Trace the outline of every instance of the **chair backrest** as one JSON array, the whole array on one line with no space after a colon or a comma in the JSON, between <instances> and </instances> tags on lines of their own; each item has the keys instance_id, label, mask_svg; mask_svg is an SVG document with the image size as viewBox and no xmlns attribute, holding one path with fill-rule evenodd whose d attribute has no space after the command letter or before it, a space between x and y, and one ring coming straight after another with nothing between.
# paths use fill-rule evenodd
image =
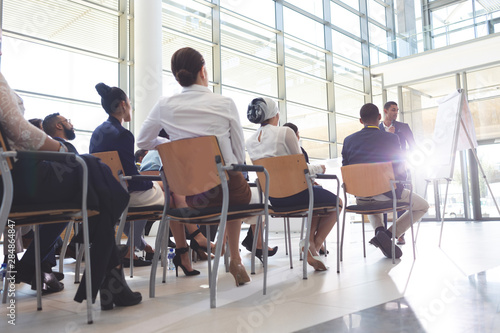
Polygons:
<instances>
[{"instance_id":1,"label":"chair backrest","mask_svg":"<svg viewBox=\"0 0 500 333\"><path fill-rule=\"evenodd\" d=\"M108 166L111 170L114 177L116 178L118 182L120 182L119 175L120 170L124 176L123 169L123 168L117 151L109 151L105 152L93 153L92 155L97 157L101 159L102 162Z\"/></svg>"},{"instance_id":2,"label":"chair backrest","mask_svg":"<svg viewBox=\"0 0 500 333\"><path fill-rule=\"evenodd\" d=\"M6 137L4 137L4 133L3 129L0 124L0 145L4 152L10 150ZM6 158L9 169L12 170L13 166L12 159L10 158ZM1 172L0 170L0 174L1 176Z\"/></svg>"},{"instance_id":3,"label":"chair backrest","mask_svg":"<svg viewBox=\"0 0 500 333\"><path fill-rule=\"evenodd\" d=\"M309 170L303 154L295 154L293 155L288 155L264 158L252 161L254 165L259 165L264 167L268 171L270 180L269 189L269 196L275 198L281 198L290 196L298 193L307 190L307 184L305 176L305 170ZM265 176L259 172L258 177L262 189L265 189Z\"/></svg>"},{"instance_id":4,"label":"chair backrest","mask_svg":"<svg viewBox=\"0 0 500 333\"><path fill-rule=\"evenodd\" d=\"M178 140L162 144L157 147L163 165L163 169L171 191L179 195L189 196L199 194L207 191L221 184L215 160L216 156L220 156L222 163L223 161L216 136L205 136L201 137Z\"/></svg>"},{"instance_id":5,"label":"chair backrest","mask_svg":"<svg viewBox=\"0 0 500 333\"><path fill-rule=\"evenodd\" d=\"M385 162L383 163L371 163L355 164L341 167L341 171L344 185L344 190L350 194L361 197L368 197L392 191L391 190L390 180L395 180L392 162Z\"/></svg>"}]
</instances>

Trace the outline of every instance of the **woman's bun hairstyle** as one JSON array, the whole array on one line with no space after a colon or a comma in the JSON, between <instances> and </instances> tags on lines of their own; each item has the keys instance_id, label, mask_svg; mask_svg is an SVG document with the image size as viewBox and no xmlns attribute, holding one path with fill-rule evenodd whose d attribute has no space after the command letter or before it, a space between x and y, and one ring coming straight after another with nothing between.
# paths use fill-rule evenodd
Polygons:
<instances>
[{"instance_id":1,"label":"woman's bun hairstyle","mask_svg":"<svg viewBox=\"0 0 500 333\"><path fill-rule=\"evenodd\" d=\"M248 106L247 113L247 117L249 121L253 123L260 124L266 120L266 115L267 105L264 99L259 97L252 100L250 104Z\"/></svg>"},{"instance_id":2,"label":"woman's bun hairstyle","mask_svg":"<svg viewBox=\"0 0 500 333\"><path fill-rule=\"evenodd\" d=\"M119 105L121 101L126 101L127 97L124 91L117 87L110 87L104 83L101 82L96 85L95 88L101 97L101 104L105 111L110 115L114 113L116 109Z\"/></svg>"}]
</instances>

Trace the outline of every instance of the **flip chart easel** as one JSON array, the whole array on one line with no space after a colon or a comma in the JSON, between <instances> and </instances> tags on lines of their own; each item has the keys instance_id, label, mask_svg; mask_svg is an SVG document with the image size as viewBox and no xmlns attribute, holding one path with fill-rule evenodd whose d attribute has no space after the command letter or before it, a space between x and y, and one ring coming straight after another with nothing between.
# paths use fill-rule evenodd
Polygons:
<instances>
[{"instance_id":1,"label":"flip chart easel","mask_svg":"<svg viewBox=\"0 0 500 333\"><path fill-rule=\"evenodd\" d=\"M456 152L470 148L480 169L490 194L500 215L500 210L497 203L475 150L477 143L475 131L472 116L468 105L467 98L463 89L455 91L439 101L439 105L433 139L435 145L434 153L431 159L431 167L429 173L429 177L426 181L425 196L426 197L428 185L431 181L436 189L440 181L446 181L446 187L442 213L441 216L441 227L439 241L440 247L442 237L449 184L453 176L454 167Z\"/></svg>"}]
</instances>

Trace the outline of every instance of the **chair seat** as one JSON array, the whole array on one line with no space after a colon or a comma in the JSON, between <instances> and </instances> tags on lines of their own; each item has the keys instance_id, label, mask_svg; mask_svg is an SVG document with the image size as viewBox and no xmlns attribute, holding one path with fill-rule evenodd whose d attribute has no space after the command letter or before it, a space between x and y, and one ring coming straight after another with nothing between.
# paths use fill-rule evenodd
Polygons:
<instances>
[{"instance_id":1,"label":"chair seat","mask_svg":"<svg viewBox=\"0 0 500 333\"><path fill-rule=\"evenodd\" d=\"M200 208L177 208L167 211L167 216L171 217L172 219L186 223L208 224L220 220L221 208L220 206L212 206L214 207ZM248 205L241 205L229 206L228 211L228 220L239 219L246 217L252 216L257 214L261 214L265 204L250 204Z\"/></svg>"},{"instance_id":2,"label":"chair seat","mask_svg":"<svg viewBox=\"0 0 500 333\"><path fill-rule=\"evenodd\" d=\"M81 218L81 203L59 203L55 204L41 204L19 205L13 205L9 214L9 219L16 221L16 225L28 225L50 222L67 222L75 218ZM95 210L87 210L88 216L93 216L98 214L99 212Z\"/></svg>"},{"instance_id":3,"label":"chair seat","mask_svg":"<svg viewBox=\"0 0 500 333\"><path fill-rule=\"evenodd\" d=\"M164 207L163 205L152 205L154 206L134 207L129 207L127 214L127 221L144 220L158 220L162 218Z\"/></svg>"},{"instance_id":4,"label":"chair seat","mask_svg":"<svg viewBox=\"0 0 500 333\"><path fill-rule=\"evenodd\" d=\"M274 206L270 206L269 209L270 214L274 217L299 217L306 216L308 211L309 207L308 205L297 205L293 206L279 207ZM323 204L317 204L313 209L313 215L317 215L326 214L336 209L335 205L325 203Z\"/></svg>"},{"instance_id":5,"label":"chair seat","mask_svg":"<svg viewBox=\"0 0 500 333\"><path fill-rule=\"evenodd\" d=\"M393 208L393 201L388 201L386 202L378 202L370 204L362 205L350 205L346 207L346 212L351 212L363 214L378 214L383 213L392 212ZM410 207L408 203L397 203L396 209L397 211L406 210Z\"/></svg>"}]
</instances>

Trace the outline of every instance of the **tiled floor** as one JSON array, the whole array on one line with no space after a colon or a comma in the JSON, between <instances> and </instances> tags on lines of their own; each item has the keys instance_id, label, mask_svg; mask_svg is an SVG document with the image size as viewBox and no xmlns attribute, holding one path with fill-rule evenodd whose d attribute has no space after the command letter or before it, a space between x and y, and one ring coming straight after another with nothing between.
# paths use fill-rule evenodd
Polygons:
<instances>
[{"instance_id":1,"label":"tiled floor","mask_svg":"<svg viewBox=\"0 0 500 333\"><path fill-rule=\"evenodd\" d=\"M43 311L36 311L35 293L26 285L17 285L16 327L11 327L6 320L6 306L2 305L0 312L0 332L83 332L91 331L158 332L413 332L500 332L500 222L469 223L461 222L449 222L445 225L442 247L438 248L439 223L429 222L421 224L417 245L417 261L412 261L410 236L407 232L407 245L403 246L404 256L394 264L375 248L367 245L367 258L362 257L361 226L356 223L348 227L344 260L341 264L341 273L337 275L335 258L336 236L334 231L328 242L330 254L326 259L331 269L326 272L314 272L310 267L308 280L302 280L302 267L298 259L298 234L292 235L294 268L290 269L283 247L283 233L271 233L271 245L280 245L277 255L270 258L267 296L262 295L262 268L259 264L250 284L235 288L233 277L221 268L219 277L217 309L210 309L206 262L197 262L194 267L202 271L201 276L176 278L174 272L168 272L166 284L157 283L157 295L153 300L148 297L149 268L135 268L135 278L128 279L132 288L143 293L143 302L137 306L101 312L98 301L94 306L94 325L87 325L85 305L72 301L76 287L72 282L74 265L72 260L67 259L65 267L65 291L43 297ZM245 267L250 268L250 255L242 248ZM367 239L373 233L368 226Z\"/></svg>"}]
</instances>

